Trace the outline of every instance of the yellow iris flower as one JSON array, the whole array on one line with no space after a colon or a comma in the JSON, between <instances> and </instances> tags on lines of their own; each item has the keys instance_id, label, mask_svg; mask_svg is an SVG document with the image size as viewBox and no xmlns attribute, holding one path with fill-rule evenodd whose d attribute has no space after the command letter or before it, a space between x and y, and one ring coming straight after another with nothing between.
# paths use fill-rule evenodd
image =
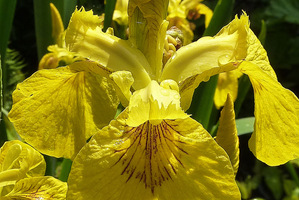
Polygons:
<instances>
[{"instance_id":1,"label":"yellow iris flower","mask_svg":"<svg viewBox=\"0 0 299 200\"><path fill-rule=\"evenodd\" d=\"M128 6L129 40L123 40L102 31L99 18L90 11L86 12L83 8L74 11L65 35L66 48L89 61L76 62L68 66L49 70L40 70L18 86L13 95L14 104L9 116L21 136L29 143L39 150L49 155L60 157L75 158L68 182L69 186L68 199L240 199L240 194L234 180L235 171L238 163L236 149L237 145L231 98L227 102L227 108L223 113L225 117L221 120L223 124L217 142L208 134L200 124L189 117L184 111L189 108L195 88L203 81L207 81L213 75L237 69L249 76L255 91L255 130L249 144L251 149L257 158L270 165L279 165L299 156L297 129L299 125L298 111L299 103L297 97L278 83L275 73L269 63L265 50L249 27L248 17L245 13L239 18L237 17L214 37L204 37L177 50L171 58L163 65L163 51L168 23L166 19L168 0L130 0ZM111 122L120 101L127 109ZM234 148L228 148L222 134L231 134ZM93 135L91 141L84 146L87 139Z\"/></svg>"},{"instance_id":2,"label":"yellow iris flower","mask_svg":"<svg viewBox=\"0 0 299 200\"><path fill-rule=\"evenodd\" d=\"M67 187L66 183L64 183L52 177L44 176L46 164L42 155L38 152L28 145L22 142L16 140L7 142L1 147L0 152L0 199L6 200L21 199L45 199L62 200L66 199L66 193Z\"/></svg>"}]
</instances>

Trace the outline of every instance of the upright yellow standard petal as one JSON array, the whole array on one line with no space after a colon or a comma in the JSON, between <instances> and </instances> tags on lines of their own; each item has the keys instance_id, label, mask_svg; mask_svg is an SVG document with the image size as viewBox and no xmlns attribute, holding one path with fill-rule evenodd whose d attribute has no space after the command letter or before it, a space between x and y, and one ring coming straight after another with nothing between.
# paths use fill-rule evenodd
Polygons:
<instances>
[{"instance_id":1,"label":"upright yellow standard petal","mask_svg":"<svg viewBox=\"0 0 299 200\"><path fill-rule=\"evenodd\" d=\"M255 123L254 132L249 141L249 145L250 149L258 159L271 166L277 166L299 157L299 136L298 132L299 128L299 100L292 92L282 87L280 83L268 73L264 71L258 66L249 62L245 62L240 66L242 72L248 75L252 84L254 90L255 106Z\"/></svg>"},{"instance_id":2,"label":"upright yellow standard petal","mask_svg":"<svg viewBox=\"0 0 299 200\"><path fill-rule=\"evenodd\" d=\"M229 157L231 161L234 170L235 176L237 172L239 165L239 140L236 127L235 118L234 106L233 105L232 97L228 93L226 102L221 114L219 121L219 125L216 138L216 142L225 150Z\"/></svg>"},{"instance_id":3,"label":"upright yellow standard petal","mask_svg":"<svg viewBox=\"0 0 299 200\"><path fill-rule=\"evenodd\" d=\"M42 155L34 149L28 145L20 141L15 140L7 142L1 147L0 152L0 196L1 196L9 192L13 188L9 185L13 185L19 180L28 177L41 176L45 174L46 164Z\"/></svg>"},{"instance_id":4,"label":"upright yellow standard petal","mask_svg":"<svg viewBox=\"0 0 299 200\"><path fill-rule=\"evenodd\" d=\"M195 200L219 199L228 200L240 199L240 195L234 179L234 174L228 156L224 151L203 128L199 123L189 117L182 119L163 120L159 123L152 124L149 120L136 127L132 127L127 125L128 112L126 111L119 115L118 119L110 123L110 125L102 129L98 134L94 135L90 142L82 149L74 161L68 182L69 188L66 199L73 200L93 199L96 200L170 200L182 199Z\"/></svg>"},{"instance_id":5,"label":"upright yellow standard petal","mask_svg":"<svg viewBox=\"0 0 299 200\"><path fill-rule=\"evenodd\" d=\"M131 72L135 81L133 87L137 89L145 87L149 84L151 71L149 64L143 54L137 49L132 47L132 45L129 41L122 40L110 34L102 32L102 28L99 23L100 21L98 16L93 15L92 11L86 12L83 7L79 10L75 10L72 16L68 27L66 31L66 44L70 51L77 53L78 56L89 59L115 71L125 70Z\"/></svg>"},{"instance_id":6,"label":"upright yellow standard petal","mask_svg":"<svg viewBox=\"0 0 299 200\"><path fill-rule=\"evenodd\" d=\"M1 200L14 200L18 199L27 200L66 200L67 185L66 183L52 177L35 177L33 178L26 178L21 180L17 182L12 191L4 197L1 197Z\"/></svg>"},{"instance_id":7,"label":"upright yellow standard petal","mask_svg":"<svg viewBox=\"0 0 299 200\"><path fill-rule=\"evenodd\" d=\"M152 79L156 80L160 75L162 68L162 60L166 31L168 24L165 20L167 12L168 0L131 0L128 7L129 23L129 38L132 43L144 54L147 59L149 63L153 73L149 75L153 76Z\"/></svg>"},{"instance_id":8,"label":"upright yellow standard petal","mask_svg":"<svg viewBox=\"0 0 299 200\"><path fill-rule=\"evenodd\" d=\"M17 88L13 94L14 105L9 114L9 118L14 124L18 132L22 138L41 152L50 156L72 158L76 155L89 137L97 132L101 128L109 123L114 117L119 102L112 84L108 83L108 79L95 72L100 71L100 67L87 62L79 62L66 67L47 70L40 70L22 83L18 84Z\"/></svg>"}]
</instances>

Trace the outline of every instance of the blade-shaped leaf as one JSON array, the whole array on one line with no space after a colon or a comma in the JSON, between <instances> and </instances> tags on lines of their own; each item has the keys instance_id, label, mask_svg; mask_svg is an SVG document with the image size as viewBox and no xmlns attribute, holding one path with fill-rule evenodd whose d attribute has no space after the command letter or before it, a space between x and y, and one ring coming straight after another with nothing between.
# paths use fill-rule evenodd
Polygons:
<instances>
[{"instance_id":1,"label":"blade-shaped leaf","mask_svg":"<svg viewBox=\"0 0 299 200\"><path fill-rule=\"evenodd\" d=\"M250 133L252 133L254 129L254 125L255 117L246 117L248 118L244 118L238 119L236 120L236 124L239 137L241 135L242 135Z\"/></svg>"}]
</instances>

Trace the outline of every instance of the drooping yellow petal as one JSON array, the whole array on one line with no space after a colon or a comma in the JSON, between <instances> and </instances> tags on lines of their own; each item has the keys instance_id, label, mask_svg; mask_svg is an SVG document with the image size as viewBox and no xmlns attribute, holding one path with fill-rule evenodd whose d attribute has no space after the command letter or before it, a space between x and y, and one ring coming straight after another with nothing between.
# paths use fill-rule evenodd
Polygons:
<instances>
[{"instance_id":1,"label":"drooping yellow petal","mask_svg":"<svg viewBox=\"0 0 299 200\"><path fill-rule=\"evenodd\" d=\"M149 73L151 75L151 70L147 61L142 53L131 45L129 41L122 40L110 34L102 32L102 28L99 24L100 21L98 16L93 15L92 11L86 12L83 7L79 10L75 10L72 16L68 27L66 31L66 44L70 51L75 52L80 56L98 63L115 71L125 70L131 72L135 80L133 87L137 89L145 87L150 81Z\"/></svg>"},{"instance_id":2,"label":"drooping yellow petal","mask_svg":"<svg viewBox=\"0 0 299 200\"><path fill-rule=\"evenodd\" d=\"M214 99L214 103L217 109L218 109L223 106L224 106L225 103L227 98L227 95L230 94L234 103L235 99L236 100L238 93L238 78L243 74L238 70L232 70L234 71L230 71L222 73L219 74L218 79L217 86L215 92Z\"/></svg>"},{"instance_id":3,"label":"drooping yellow petal","mask_svg":"<svg viewBox=\"0 0 299 200\"><path fill-rule=\"evenodd\" d=\"M152 124L149 120L136 127L127 126L126 121L128 113L125 110L116 120L111 122L110 125L102 129L98 134L94 135L90 142L83 148L74 160L68 182L69 188L67 196L68 200L81 200L85 199L112 200L170 200L182 199L195 200L218 199L240 199L240 194L235 182L233 170L228 157L224 151L203 128L199 123L189 117L183 119L163 120L157 124Z\"/></svg>"},{"instance_id":4,"label":"drooping yellow petal","mask_svg":"<svg viewBox=\"0 0 299 200\"><path fill-rule=\"evenodd\" d=\"M146 88L136 91L133 95L130 100L129 109L130 114L127 120L127 124L134 127L138 126L149 120L153 122L160 123L162 119L179 119L186 118L189 116L180 108L180 96L178 91L178 87L176 82L169 80L161 83L161 87L156 81L152 81Z\"/></svg>"},{"instance_id":5,"label":"drooping yellow petal","mask_svg":"<svg viewBox=\"0 0 299 200\"><path fill-rule=\"evenodd\" d=\"M1 197L1 200L13 200L17 199L28 200L64 200L66 199L67 185L66 183L52 177L36 177L32 178L26 178L21 180L17 182L12 191L4 197Z\"/></svg>"},{"instance_id":6,"label":"drooping yellow petal","mask_svg":"<svg viewBox=\"0 0 299 200\"><path fill-rule=\"evenodd\" d=\"M152 79L157 80L161 73L162 67L162 59L167 26L168 26L168 22L165 20L167 12L168 0L130 0L128 8L129 22L129 38L132 43L144 54L150 65L152 72Z\"/></svg>"},{"instance_id":7,"label":"drooping yellow petal","mask_svg":"<svg viewBox=\"0 0 299 200\"><path fill-rule=\"evenodd\" d=\"M235 175L237 173L239 165L239 140L236 127L235 118L234 106L233 105L232 97L228 93L226 102L221 114L219 121L219 125L216 138L216 142L225 150L229 157L233 167Z\"/></svg>"},{"instance_id":8,"label":"drooping yellow petal","mask_svg":"<svg viewBox=\"0 0 299 200\"><path fill-rule=\"evenodd\" d=\"M255 106L255 123L254 132L249 141L249 146L254 155L260 160L271 166L277 166L299 157L299 150L298 146L299 142L299 136L298 132L299 128L299 100L292 92L282 87L280 83L268 73L255 64L248 62L243 62L240 68L242 72L248 75L252 84L254 90Z\"/></svg>"},{"instance_id":9,"label":"drooping yellow petal","mask_svg":"<svg viewBox=\"0 0 299 200\"><path fill-rule=\"evenodd\" d=\"M50 3L51 14L52 24L52 37L54 38L55 44L56 44L60 47L64 47L64 36L63 34L64 30L64 26L62 21L61 16L59 12L53 3Z\"/></svg>"},{"instance_id":10,"label":"drooping yellow petal","mask_svg":"<svg viewBox=\"0 0 299 200\"><path fill-rule=\"evenodd\" d=\"M46 167L46 164L42 155L34 149L28 145L17 140L7 142L1 147L0 152L0 196L7 193L12 189L9 187L4 187L15 184L19 180L23 178L29 177L40 176L44 175Z\"/></svg>"},{"instance_id":11,"label":"drooping yellow petal","mask_svg":"<svg viewBox=\"0 0 299 200\"><path fill-rule=\"evenodd\" d=\"M78 62L66 67L61 67L56 69L44 70L40 70L22 83L18 84L17 88L13 94L14 105L9 114L9 118L14 124L18 132L22 138L41 152L50 156L72 158L76 155L89 137L97 132L98 129L108 124L114 117L119 101L116 95L113 85L109 83L108 79L104 76L107 70L91 62Z\"/></svg>"}]
</instances>

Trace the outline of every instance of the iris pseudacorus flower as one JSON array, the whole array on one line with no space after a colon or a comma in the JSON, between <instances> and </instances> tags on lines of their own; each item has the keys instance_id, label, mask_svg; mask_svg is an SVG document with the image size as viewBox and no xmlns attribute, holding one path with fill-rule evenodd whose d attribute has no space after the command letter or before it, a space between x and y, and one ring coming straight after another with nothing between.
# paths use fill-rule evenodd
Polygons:
<instances>
[{"instance_id":1,"label":"iris pseudacorus flower","mask_svg":"<svg viewBox=\"0 0 299 200\"><path fill-rule=\"evenodd\" d=\"M43 199L62 200L66 199L67 184L61 181L49 176L44 176L46 168L46 164L44 159L42 155L37 151L28 145L17 140L7 142L0 148L0 199L6 200L21 199Z\"/></svg>"},{"instance_id":2,"label":"iris pseudacorus flower","mask_svg":"<svg viewBox=\"0 0 299 200\"><path fill-rule=\"evenodd\" d=\"M249 27L248 17L245 13L239 18L237 17L214 37L204 37L177 50L163 66L163 52L168 23L166 19L168 1L158 0L143 1L131 0L128 5L129 39L123 40L103 31L99 25L99 18L90 11L86 12L83 8L74 12L66 32L65 39L67 49L89 60L74 63L68 66L49 70L40 70L19 85L13 95L14 105L9 115L19 133L25 140L43 153L58 157L63 156L74 160L68 183L68 199L241 199L234 179L235 171L234 162L221 140L226 137L219 137L217 144L200 124L192 119L184 111L189 108L195 88L203 81L207 81L213 75L237 69L248 75L254 88L255 102L255 130L249 143L250 148L257 158L270 165L279 165L298 157L298 130L299 126L298 111L299 105L297 97L291 92L280 85L272 68L269 63L265 50ZM127 108L114 120L110 122L120 101ZM234 132L229 129L220 128L229 135ZM232 113L227 121L234 121ZM87 139L93 135L92 139L84 146Z\"/></svg>"}]
</instances>

